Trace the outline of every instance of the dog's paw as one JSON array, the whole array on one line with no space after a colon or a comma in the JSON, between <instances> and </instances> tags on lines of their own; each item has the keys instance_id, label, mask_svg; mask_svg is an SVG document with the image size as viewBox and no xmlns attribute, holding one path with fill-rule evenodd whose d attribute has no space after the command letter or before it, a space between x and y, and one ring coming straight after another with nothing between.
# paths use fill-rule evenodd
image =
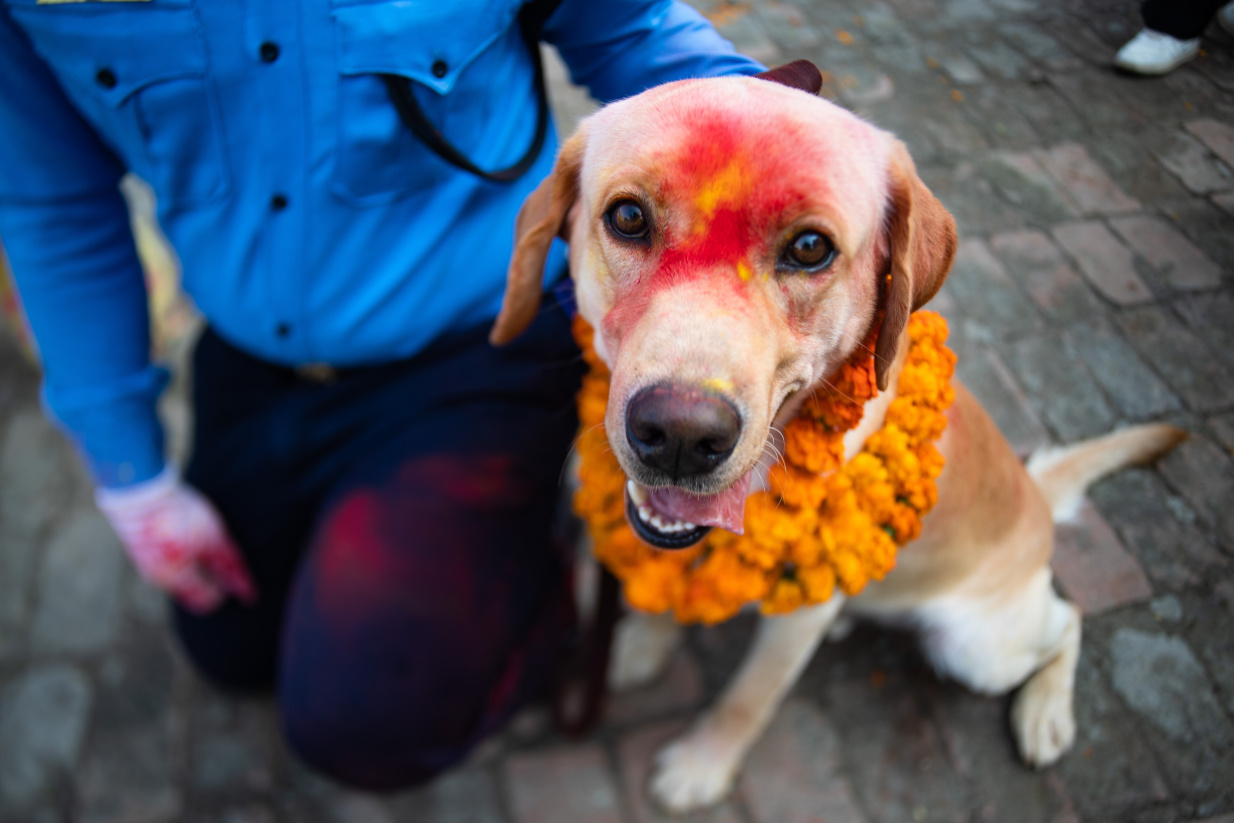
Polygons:
<instances>
[{"instance_id":1,"label":"dog's paw","mask_svg":"<svg viewBox=\"0 0 1234 823\"><path fill-rule=\"evenodd\" d=\"M1061 687L1050 678L1037 676L1027 682L1016 696L1011 710L1011 721L1013 732L1021 757L1030 767L1043 768L1052 765L1073 745L1076 732L1070 689Z\"/></svg>"},{"instance_id":2,"label":"dog's paw","mask_svg":"<svg viewBox=\"0 0 1234 823\"><path fill-rule=\"evenodd\" d=\"M672 654L679 644L682 631L681 626L669 616L632 613L619 623L614 638L614 649L608 675L608 686L613 691L623 691L647 684L655 679L666 669Z\"/></svg>"},{"instance_id":3,"label":"dog's paw","mask_svg":"<svg viewBox=\"0 0 1234 823\"><path fill-rule=\"evenodd\" d=\"M698 729L668 745L658 753L649 786L652 797L665 810L675 815L711 806L719 802L729 793L740 759L729 747L718 745L716 740L703 729Z\"/></svg>"}]
</instances>

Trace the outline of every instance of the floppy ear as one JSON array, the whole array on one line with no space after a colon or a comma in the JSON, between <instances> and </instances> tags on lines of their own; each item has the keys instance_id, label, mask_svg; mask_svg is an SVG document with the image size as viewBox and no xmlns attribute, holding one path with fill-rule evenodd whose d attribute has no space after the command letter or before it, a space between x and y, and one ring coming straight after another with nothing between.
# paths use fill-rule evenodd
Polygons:
<instances>
[{"instance_id":1,"label":"floppy ear","mask_svg":"<svg viewBox=\"0 0 1234 823\"><path fill-rule=\"evenodd\" d=\"M889 191L887 227L890 254L884 317L876 345L875 360L876 380L879 390L886 390L888 374L910 314L930 300L942 285L954 259L957 246L957 236L954 219L920 179L905 145L897 140L892 148L888 171Z\"/></svg>"},{"instance_id":2,"label":"floppy ear","mask_svg":"<svg viewBox=\"0 0 1234 823\"><path fill-rule=\"evenodd\" d=\"M822 73L811 61L800 59L790 63L753 75L753 77L766 80L802 90L814 95L818 94L822 86Z\"/></svg>"},{"instance_id":3,"label":"floppy ear","mask_svg":"<svg viewBox=\"0 0 1234 823\"><path fill-rule=\"evenodd\" d=\"M552 240L558 236L564 237L566 217L578 194L578 174L585 142L582 128L561 147L552 172L526 198L516 218L515 243L507 275L507 282L502 305L489 336L490 342L495 345L503 345L510 342L523 332L535 318L540 302L544 269Z\"/></svg>"}]
</instances>

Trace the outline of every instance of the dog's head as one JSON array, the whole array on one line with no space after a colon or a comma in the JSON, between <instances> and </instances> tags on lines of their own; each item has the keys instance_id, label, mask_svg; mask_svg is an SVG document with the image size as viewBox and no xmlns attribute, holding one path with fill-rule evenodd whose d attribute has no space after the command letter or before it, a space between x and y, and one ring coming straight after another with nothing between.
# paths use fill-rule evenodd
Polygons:
<instances>
[{"instance_id":1,"label":"dog's head","mask_svg":"<svg viewBox=\"0 0 1234 823\"><path fill-rule=\"evenodd\" d=\"M612 447L629 480L627 510L637 535L666 549L693 545L714 525L740 533L750 478L768 444L772 426L792 413L797 398L834 372L866 340L879 317L876 371L882 389L910 312L928 301L941 285L955 252L955 222L920 180L903 145L892 136L807 91L745 76L669 83L606 107L587 120L559 153L554 171L527 200L519 214L505 302L492 333L494 343L509 341L525 328L537 311L543 267L553 237L567 239L579 312L596 329L595 348L613 372L605 427Z\"/></svg>"}]
</instances>

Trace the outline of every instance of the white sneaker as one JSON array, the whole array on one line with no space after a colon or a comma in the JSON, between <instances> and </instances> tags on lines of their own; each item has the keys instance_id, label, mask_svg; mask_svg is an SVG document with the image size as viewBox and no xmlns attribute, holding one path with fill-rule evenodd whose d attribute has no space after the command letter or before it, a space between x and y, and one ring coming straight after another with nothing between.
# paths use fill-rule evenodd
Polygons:
<instances>
[{"instance_id":1,"label":"white sneaker","mask_svg":"<svg viewBox=\"0 0 1234 823\"><path fill-rule=\"evenodd\" d=\"M1199 55L1200 39L1180 40L1166 34L1145 28L1119 50L1114 61L1115 65L1125 70L1144 75L1163 75Z\"/></svg>"},{"instance_id":2,"label":"white sneaker","mask_svg":"<svg viewBox=\"0 0 1234 823\"><path fill-rule=\"evenodd\" d=\"M1217 13L1217 20L1222 29L1232 36L1234 36L1234 2L1230 2L1223 6Z\"/></svg>"}]
</instances>

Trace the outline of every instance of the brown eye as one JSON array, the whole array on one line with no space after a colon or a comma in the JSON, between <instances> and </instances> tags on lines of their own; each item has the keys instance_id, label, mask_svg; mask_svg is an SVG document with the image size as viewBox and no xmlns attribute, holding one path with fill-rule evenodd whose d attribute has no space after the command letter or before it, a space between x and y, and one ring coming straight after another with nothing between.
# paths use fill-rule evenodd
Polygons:
<instances>
[{"instance_id":1,"label":"brown eye","mask_svg":"<svg viewBox=\"0 0 1234 823\"><path fill-rule=\"evenodd\" d=\"M622 237L630 239L640 239L645 237L648 233L649 228L642 208L637 202L630 200L623 200L612 206L608 213L608 222L615 233Z\"/></svg>"},{"instance_id":2,"label":"brown eye","mask_svg":"<svg viewBox=\"0 0 1234 823\"><path fill-rule=\"evenodd\" d=\"M813 270L824 268L832 262L837 254L835 247L825 235L815 231L805 231L792 240L785 252L786 264L791 268Z\"/></svg>"}]
</instances>

